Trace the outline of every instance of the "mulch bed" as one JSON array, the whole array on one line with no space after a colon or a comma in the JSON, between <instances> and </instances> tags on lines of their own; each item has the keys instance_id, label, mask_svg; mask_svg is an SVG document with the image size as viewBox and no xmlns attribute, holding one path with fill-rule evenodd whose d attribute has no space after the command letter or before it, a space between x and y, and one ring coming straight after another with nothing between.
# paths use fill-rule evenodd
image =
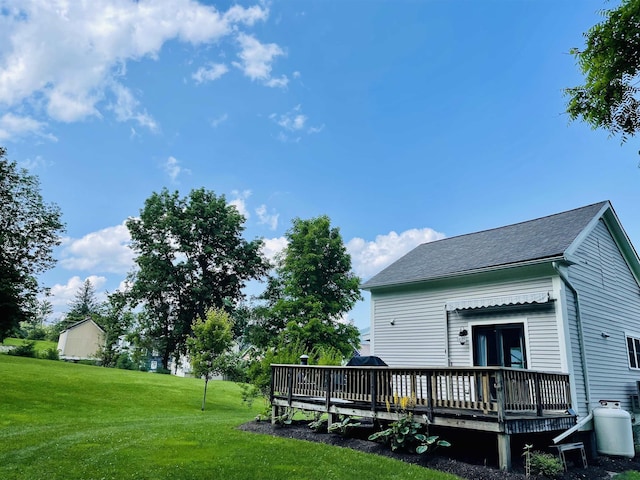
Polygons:
<instances>
[{"instance_id":1,"label":"mulch bed","mask_svg":"<svg viewBox=\"0 0 640 480\"><path fill-rule=\"evenodd\" d=\"M491 436L473 435L466 431L463 437L451 438L452 432L441 436L453 444L452 449L440 449L434 454L419 455L393 453L387 446L365 439L374 431L372 425L364 425L355 429L347 438L337 434L317 433L308 427L309 421L297 421L287 426L276 426L267 421L252 421L238 427L242 430L256 433L323 443L389 457L428 468L454 474L462 478L472 480L522 480L526 478L523 464L514 459L513 472L503 472L497 468L493 441ZM640 471L640 456L632 459L617 457L599 456L589 459L588 468L584 469L576 457L576 463L569 461L569 469L558 478L562 480L584 479L589 480L603 480L612 478L612 474L631 470ZM530 476L534 479L543 477Z\"/></svg>"}]
</instances>

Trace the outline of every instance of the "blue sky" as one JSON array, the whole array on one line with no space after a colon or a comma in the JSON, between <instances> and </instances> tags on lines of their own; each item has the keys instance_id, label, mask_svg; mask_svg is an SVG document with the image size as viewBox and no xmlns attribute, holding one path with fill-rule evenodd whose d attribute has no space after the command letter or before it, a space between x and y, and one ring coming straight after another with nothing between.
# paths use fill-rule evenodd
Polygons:
<instances>
[{"instance_id":1,"label":"blue sky","mask_svg":"<svg viewBox=\"0 0 640 480\"><path fill-rule=\"evenodd\" d=\"M361 1L198 2L191 0L127 1L0 0L0 144L7 148L9 157L39 176L44 199L59 204L68 229L62 246L56 250L57 266L41 278L52 290L56 316L63 312L85 278L90 278L99 293L116 290L133 266L124 220L137 215L150 194L165 187L185 194L202 186L224 196L246 215L246 238L262 237L270 255L282 247L292 219L328 215L340 229L358 275L365 280L419 243L531 219L610 199L632 241L640 246L640 223L635 213L640 200L637 140L621 145L619 140L566 118L563 88L579 84L582 78L568 49L583 46L582 33L602 18L597 11L617 5L615 1ZM365 300L349 316L360 328L368 325L370 308Z\"/></svg>"}]
</instances>

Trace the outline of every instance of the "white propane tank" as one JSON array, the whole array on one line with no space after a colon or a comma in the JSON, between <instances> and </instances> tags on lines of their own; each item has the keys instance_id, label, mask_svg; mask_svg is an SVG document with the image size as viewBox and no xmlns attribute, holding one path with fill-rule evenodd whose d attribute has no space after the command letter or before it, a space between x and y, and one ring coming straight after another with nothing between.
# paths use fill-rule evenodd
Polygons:
<instances>
[{"instance_id":1,"label":"white propane tank","mask_svg":"<svg viewBox=\"0 0 640 480\"><path fill-rule=\"evenodd\" d=\"M601 406L593 409L593 420L596 437L596 449L599 454L633 458L635 454L632 429L631 417L628 412L620 408L620 402L615 400L599 400Z\"/></svg>"}]
</instances>

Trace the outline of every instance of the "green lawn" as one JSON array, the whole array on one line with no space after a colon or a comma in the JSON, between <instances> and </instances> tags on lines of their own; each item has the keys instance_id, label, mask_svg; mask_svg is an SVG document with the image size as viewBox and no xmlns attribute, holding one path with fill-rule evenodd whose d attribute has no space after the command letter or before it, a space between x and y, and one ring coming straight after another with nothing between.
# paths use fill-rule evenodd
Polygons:
<instances>
[{"instance_id":1,"label":"green lawn","mask_svg":"<svg viewBox=\"0 0 640 480\"><path fill-rule=\"evenodd\" d=\"M242 432L235 427L253 418L262 405L250 410L241 403L238 386L228 382L210 382L206 412L200 410L203 381L147 373L102 368L61 362L0 355L0 479L15 479L302 479L450 479L454 477L390 459L331 446Z\"/></svg>"},{"instance_id":2,"label":"green lawn","mask_svg":"<svg viewBox=\"0 0 640 480\"><path fill-rule=\"evenodd\" d=\"M35 351L39 354L49 349L57 349L57 342L39 340L35 342ZM3 343L4 345L9 346L16 346L21 345L28 340L13 338L6 338Z\"/></svg>"}]
</instances>

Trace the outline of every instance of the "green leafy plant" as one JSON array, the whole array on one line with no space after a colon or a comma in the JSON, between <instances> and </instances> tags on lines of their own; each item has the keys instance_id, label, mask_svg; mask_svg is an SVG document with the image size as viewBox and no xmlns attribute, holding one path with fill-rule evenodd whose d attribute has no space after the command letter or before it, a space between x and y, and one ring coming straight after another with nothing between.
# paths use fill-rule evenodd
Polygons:
<instances>
[{"instance_id":1,"label":"green leafy plant","mask_svg":"<svg viewBox=\"0 0 640 480\"><path fill-rule=\"evenodd\" d=\"M317 433L322 433L328 431L328 419L320 413L317 413L314 417L313 421L311 421L308 425L310 429Z\"/></svg>"},{"instance_id":2,"label":"green leafy plant","mask_svg":"<svg viewBox=\"0 0 640 480\"><path fill-rule=\"evenodd\" d=\"M116 368L122 369L125 370L134 370L135 366L128 353L124 352L119 355L118 356L116 362Z\"/></svg>"},{"instance_id":3,"label":"green leafy plant","mask_svg":"<svg viewBox=\"0 0 640 480\"><path fill-rule=\"evenodd\" d=\"M351 417L347 416L341 416L340 422L335 422L328 426L327 431L330 433L336 433L342 436L347 436L352 429L361 425L361 422L355 420Z\"/></svg>"},{"instance_id":4,"label":"green leafy plant","mask_svg":"<svg viewBox=\"0 0 640 480\"><path fill-rule=\"evenodd\" d=\"M55 348L49 348L39 353L39 358L50 360L59 360L59 351Z\"/></svg>"},{"instance_id":5,"label":"green leafy plant","mask_svg":"<svg viewBox=\"0 0 640 480\"><path fill-rule=\"evenodd\" d=\"M448 442L440 439L439 436L429 436L421 433L423 427L420 423L415 421L411 413L406 413L396 421L391 423L387 429L374 433L368 437L369 440L383 443L389 445L393 452L400 450L420 454L434 451L439 447L447 447L452 445Z\"/></svg>"},{"instance_id":6,"label":"green leafy plant","mask_svg":"<svg viewBox=\"0 0 640 480\"><path fill-rule=\"evenodd\" d=\"M261 391L257 386L245 383L238 383L241 393L241 397L242 401L248 408L252 408L255 399L261 396Z\"/></svg>"},{"instance_id":7,"label":"green leafy plant","mask_svg":"<svg viewBox=\"0 0 640 480\"><path fill-rule=\"evenodd\" d=\"M530 474L537 475L542 475L549 478L557 478L563 471L563 467L562 463L558 457L549 453L537 451L529 452Z\"/></svg>"},{"instance_id":8,"label":"green leafy plant","mask_svg":"<svg viewBox=\"0 0 640 480\"><path fill-rule=\"evenodd\" d=\"M384 444L389 445L394 452L400 450L422 454L430 451L433 452L439 447L448 447L452 445L447 441L442 440L437 436L431 436L422 432L424 425L414 420L413 413L409 411L415 404L415 398L407 397L401 397L394 395L393 402L393 407L399 416L398 420L389 424L389 427L373 434L368 437L369 440L380 442ZM392 406L387 400L387 411L391 412Z\"/></svg>"},{"instance_id":9,"label":"green leafy plant","mask_svg":"<svg viewBox=\"0 0 640 480\"><path fill-rule=\"evenodd\" d=\"M273 417L272 420L275 425L281 427L287 426L292 424L294 413L294 409L286 408L282 414Z\"/></svg>"},{"instance_id":10,"label":"green leafy plant","mask_svg":"<svg viewBox=\"0 0 640 480\"><path fill-rule=\"evenodd\" d=\"M35 345L35 341L26 341L20 345L15 346L9 353L11 355L23 357L32 357L32 358L36 357Z\"/></svg>"}]
</instances>

